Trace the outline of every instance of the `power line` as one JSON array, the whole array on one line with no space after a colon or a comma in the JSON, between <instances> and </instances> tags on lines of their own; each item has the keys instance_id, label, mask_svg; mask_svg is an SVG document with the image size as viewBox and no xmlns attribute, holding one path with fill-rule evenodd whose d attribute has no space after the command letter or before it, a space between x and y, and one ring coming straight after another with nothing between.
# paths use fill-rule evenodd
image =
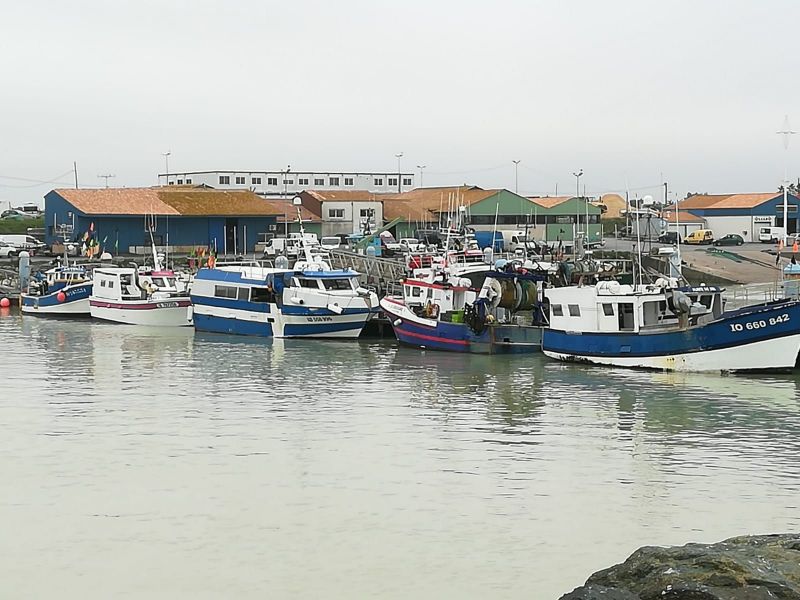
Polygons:
<instances>
[{"instance_id":1,"label":"power line","mask_svg":"<svg viewBox=\"0 0 800 600\"><path fill-rule=\"evenodd\" d=\"M62 178L73 173L73 170L68 171L48 180L43 180L10 176L6 176L0 175L0 179L6 179L18 181L34 182L30 185L20 185L0 184L0 187L13 188L29 188L55 183L62 183L66 184L67 182L63 181Z\"/></svg>"}]
</instances>

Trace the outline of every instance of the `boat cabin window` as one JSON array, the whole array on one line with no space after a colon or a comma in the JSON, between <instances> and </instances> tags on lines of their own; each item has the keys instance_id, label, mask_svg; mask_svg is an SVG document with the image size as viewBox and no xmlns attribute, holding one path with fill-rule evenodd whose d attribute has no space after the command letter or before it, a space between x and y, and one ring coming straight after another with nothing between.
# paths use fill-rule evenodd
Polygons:
<instances>
[{"instance_id":1,"label":"boat cabin window","mask_svg":"<svg viewBox=\"0 0 800 600\"><path fill-rule=\"evenodd\" d=\"M243 301L248 301L249 297L249 288L245 287L242 287L238 288L238 300Z\"/></svg>"},{"instance_id":2,"label":"boat cabin window","mask_svg":"<svg viewBox=\"0 0 800 600\"><path fill-rule=\"evenodd\" d=\"M154 286L162 288L165 287L165 282L164 278L160 277L152 277L151 280Z\"/></svg>"},{"instance_id":3,"label":"boat cabin window","mask_svg":"<svg viewBox=\"0 0 800 600\"><path fill-rule=\"evenodd\" d=\"M237 288L232 286L215 285L215 297L224 298L236 299L238 294Z\"/></svg>"},{"instance_id":4,"label":"boat cabin window","mask_svg":"<svg viewBox=\"0 0 800 600\"><path fill-rule=\"evenodd\" d=\"M564 316L563 310L563 306L560 304L554 304L552 306L551 304L552 315L560 317Z\"/></svg>"},{"instance_id":5,"label":"boat cabin window","mask_svg":"<svg viewBox=\"0 0 800 600\"><path fill-rule=\"evenodd\" d=\"M421 288L417 287L413 287L412 290L412 296L415 297L420 297L421 295Z\"/></svg>"},{"instance_id":6,"label":"boat cabin window","mask_svg":"<svg viewBox=\"0 0 800 600\"><path fill-rule=\"evenodd\" d=\"M710 295L704 294L699 297L699 302L708 309L710 310L713 302L713 297Z\"/></svg>"},{"instance_id":7,"label":"boat cabin window","mask_svg":"<svg viewBox=\"0 0 800 600\"><path fill-rule=\"evenodd\" d=\"M569 306L568 304L569 315L575 317L579 317L580 315L580 308L578 305L570 304Z\"/></svg>"},{"instance_id":8,"label":"boat cabin window","mask_svg":"<svg viewBox=\"0 0 800 600\"><path fill-rule=\"evenodd\" d=\"M100 282L100 286L102 287L106 287L106 280L101 280Z\"/></svg>"},{"instance_id":9,"label":"boat cabin window","mask_svg":"<svg viewBox=\"0 0 800 600\"><path fill-rule=\"evenodd\" d=\"M250 302L267 303L275 303L275 296L273 290L270 288L266 288L254 287L250 289Z\"/></svg>"},{"instance_id":10,"label":"boat cabin window","mask_svg":"<svg viewBox=\"0 0 800 600\"><path fill-rule=\"evenodd\" d=\"M604 303L602 304L603 310L603 314L606 316L613 316L614 314L614 305L609 303Z\"/></svg>"},{"instance_id":11,"label":"boat cabin window","mask_svg":"<svg viewBox=\"0 0 800 600\"><path fill-rule=\"evenodd\" d=\"M299 278L294 278L298 286L311 289L319 289L319 281L315 279Z\"/></svg>"},{"instance_id":12,"label":"boat cabin window","mask_svg":"<svg viewBox=\"0 0 800 600\"><path fill-rule=\"evenodd\" d=\"M108 288L114 288L114 283L116 283L112 280L109 280L108 283Z\"/></svg>"},{"instance_id":13,"label":"boat cabin window","mask_svg":"<svg viewBox=\"0 0 800 600\"><path fill-rule=\"evenodd\" d=\"M352 291L353 287L351 282L352 280L348 278L341 279L323 279L323 284L326 290L341 290Z\"/></svg>"},{"instance_id":14,"label":"boat cabin window","mask_svg":"<svg viewBox=\"0 0 800 600\"><path fill-rule=\"evenodd\" d=\"M618 317L619 329L622 331L634 331L634 307L633 303L619 303L619 310Z\"/></svg>"}]
</instances>

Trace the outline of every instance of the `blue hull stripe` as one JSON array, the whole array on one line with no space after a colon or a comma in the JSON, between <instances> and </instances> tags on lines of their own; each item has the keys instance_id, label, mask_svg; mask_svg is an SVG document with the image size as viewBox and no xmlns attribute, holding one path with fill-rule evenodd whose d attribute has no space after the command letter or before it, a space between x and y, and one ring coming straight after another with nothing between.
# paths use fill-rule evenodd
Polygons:
<instances>
[{"instance_id":1,"label":"blue hull stripe","mask_svg":"<svg viewBox=\"0 0 800 600\"><path fill-rule=\"evenodd\" d=\"M270 304L266 303L254 302L234 299L213 297L192 294L191 298L193 305L200 305L223 308L235 309L261 313L271 313Z\"/></svg>"},{"instance_id":2,"label":"blue hull stripe","mask_svg":"<svg viewBox=\"0 0 800 600\"><path fill-rule=\"evenodd\" d=\"M687 354L730 348L800 333L800 303L792 302L772 305L726 314L719 320L705 325L684 330L658 333L636 333L602 332L578 333L559 330L545 329L542 335L542 348L547 351L566 355L601 357L651 357Z\"/></svg>"},{"instance_id":3,"label":"blue hull stripe","mask_svg":"<svg viewBox=\"0 0 800 600\"><path fill-rule=\"evenodd\" d=\"M269 323L258 323L236 319L203 315L195 313L193 317L194 327L198 331L212 332L264 337L273 337L272 325Z\"/></svg>"},{"instance_id":4,"label":"blue hull stripe","mask_svg":"<svg viewBox=\"0 0 800 600\"><path fill-rule=\"evenodd\" d=\"M431 328L404 321L400 325L394 327L396 337L403 344L416 347L465 353L488 354L515 353L532 353L540 351L541 329L534 327L497 326L477 335L466 324L438 322L436 327Z\"/></svg>"}]
</instances>

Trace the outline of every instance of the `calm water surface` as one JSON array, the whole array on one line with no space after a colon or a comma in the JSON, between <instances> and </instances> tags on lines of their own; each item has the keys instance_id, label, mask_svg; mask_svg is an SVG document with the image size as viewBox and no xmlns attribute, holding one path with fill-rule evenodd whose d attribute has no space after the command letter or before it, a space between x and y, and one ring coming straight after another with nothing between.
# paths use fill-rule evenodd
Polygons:
<instances>
[{"instance_id":1,"label":"calm water surface","mask_svg":"<svg viewBox=\"0 0 800 600\"><path fill-rule=\"evenodd\" d=\"M494 358L413 351L384 341L367 343L254 340L176 330L149 330L84 321L54 321L1 313L0 462L0 598L554 598L582 583L591 572L622 560L639 545L714 541L736 534L796 530L800 527L800 398L797 377L733 377L655 374L557 364L540 357Z\"/></svg>"}]
</instances>

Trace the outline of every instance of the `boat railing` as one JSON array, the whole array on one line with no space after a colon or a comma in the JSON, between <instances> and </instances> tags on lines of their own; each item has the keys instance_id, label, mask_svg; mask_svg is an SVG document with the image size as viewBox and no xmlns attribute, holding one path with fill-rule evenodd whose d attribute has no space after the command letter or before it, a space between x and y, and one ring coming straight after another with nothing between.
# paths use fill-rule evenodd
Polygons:
<instances>
[{"instance_id":1,"label":"boat railing","mask_svg":"<svg viewBox=\"0 0 800 600\"><path fill-rule=\"evenodd\" d=\"M750 305L773 301L784 298L785 294L782 286L774 283L764 283L762 284L751 284L733 287L725 290L723 297L726 303L726 310L731 310L744 307Z\"/></svg>"}]
</instances>

